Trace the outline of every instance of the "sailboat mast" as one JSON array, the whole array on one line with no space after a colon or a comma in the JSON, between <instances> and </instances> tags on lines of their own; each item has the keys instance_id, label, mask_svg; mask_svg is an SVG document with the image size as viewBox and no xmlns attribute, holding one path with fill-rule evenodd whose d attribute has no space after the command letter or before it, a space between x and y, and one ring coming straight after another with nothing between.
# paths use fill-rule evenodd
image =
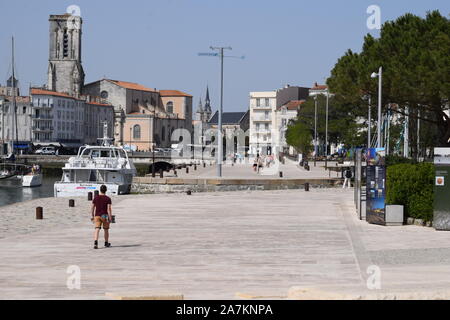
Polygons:
<instances>
[{"instance_id":1,"label":"sailboat mast","mask_svg":"<svg viewBox=\"0 0 450 320\"><path fill-rule=\"evenodd\" d=\"M15 61L14 54L15 56L14 47L14 37L12 37L12 84L13 90L12 94L13 100L14 123L15 127L15 137L16 147L18 144L18 130L17 115L16 96L16 90L15 71ZM13 154L14 152L14 143L13 145Z\"/></svg>"}]
</instances>

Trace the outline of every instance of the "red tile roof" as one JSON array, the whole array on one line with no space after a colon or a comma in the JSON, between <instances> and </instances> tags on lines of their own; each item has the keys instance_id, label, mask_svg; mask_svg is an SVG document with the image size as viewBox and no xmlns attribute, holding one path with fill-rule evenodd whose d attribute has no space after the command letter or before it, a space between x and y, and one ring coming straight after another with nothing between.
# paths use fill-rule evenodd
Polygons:
<instances>
[{"instance_id":1,"label":"red tile roof","mask_svg":"<svg viewBox=\"0 0 450 320\"><path fill-rule=\"evenodd\" d=\"M190 95L181 91L177 90L160 90L160 95L163 97L172 97L181 96L188 97L192 97L192 95Z\"/></svg>"},{"instance_id":2,"label":"red tile roof","mask_svg":"<svg viewBox=\"0 0 450 320\"><path fill-rule=\"evenodd\" d=\"M68 94L54 91L47 90L35 88L31 88L30 94L33 95L48 95L61 97L70 98L77 100L79 100L73 97Z\"/></svg>"},{"instance_id":3,"label":"red tile roof","mask_svg":"<svg viewBox=\"0 0 450 320\"><path fill-rule=\"evenodd\" d=\"M287 110L296 110L306 101L304 100L292 100L285 104Z\"/></svg>"},{"instance_id":4,"label":"red tile roof","mask_svg":"<svg viewBox=\"0 0 450 320\"><path fill-rule=\"evenodd\" d=\"M108 106L108 107L112 105L108 104L106 104L97 102L95 101L90 101L92 102L87 102L85 103L94 105L103 106Z\"/></svg>"},{"instance_id":5,"label":"red tile roof","mask_svg":"<svg viewBox=\"0 0 450 320\"><path fill-rule=\"evenodd\" d=\"M312 88L309 90L325 90L329 87L326 85L321 85L317 84L317 81Z\"/></svg>"},{"instance_id":6,"label":"red tile roof","mask_svg":"<svg viewBox=\"0 0 450 320\"><path fill-rule=\"evenodd\" d=\"M152 92L157 92L153 89L151 89L136 83L121 81L105 79L108 81L112 82L117 85L124 88L134 90Z\"/></svg>"}]
</instances>

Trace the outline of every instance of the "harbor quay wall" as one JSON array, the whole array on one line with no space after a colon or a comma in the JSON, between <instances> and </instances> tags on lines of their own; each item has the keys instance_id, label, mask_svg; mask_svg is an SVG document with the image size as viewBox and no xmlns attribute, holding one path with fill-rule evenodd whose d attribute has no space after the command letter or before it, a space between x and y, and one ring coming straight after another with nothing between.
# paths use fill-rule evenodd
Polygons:
<instances>
[{"instance_id":1,"label":"harbor quay wall","mask_svg":"<svg viewBox=\"0 0 450 320\"><path fill-rule=\"evenodd\" d=\"M330 188L338 186L342 183L342 179L337 178L321 179L191 179L169 178L134 177L131 192L139 194L166 193L183 193L188 191L195 192L214 192L237 191L251 191L274 190L300 189L304 189L307 182L310 188Z\"/></svg>"}]
</instances>

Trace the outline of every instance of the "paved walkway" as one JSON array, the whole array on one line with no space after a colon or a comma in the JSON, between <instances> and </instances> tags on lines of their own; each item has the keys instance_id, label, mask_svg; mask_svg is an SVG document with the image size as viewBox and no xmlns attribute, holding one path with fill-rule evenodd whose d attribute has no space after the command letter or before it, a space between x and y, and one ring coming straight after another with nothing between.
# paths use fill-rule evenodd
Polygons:
<instances>
[{"instance_id":1,"label":"paved walkway","mask_svg":"<svg viewBox=\"0 0 450 320\"><path fill-rule=\"evenodd\" d=\"M309 193L300 190L251 192L205 193L192 195L166 194L127 196L114 199L114 213L118 219L112 230L112 249L92 250L92 226L84 204L80 204L72 214L78 217L71 223L61 221L60 225L20 235L9 234L0 240L0 299L106 299L106 293L140 295L183 294L186 299L235 299L237 293L242 293L241 297L285 297L292 286L323 288L334 290L366 291L367 267L376 263L381 269L382 290L427 290L450 289L450 234L419 226L384 227L367 224L356 219L352 201L353 191L338 189L312 189ZM66 285L67 268L72 265L80 266L81 273L81 290L69 290ZM80 216L86 219L76 222ZM43 224L52 222L44 219Z\"/></svg>"},{"instance_id":2,"label":"paved walkway","mask_svg":"<svg viewBox=\"0 0 450 320\"><path fill-rule=\"evenodd\" d=\"M295 163L288 160L287 159L286 164L280 164L267 168L263 168L259 174L253 171L252 164L236 164L233 166L230 164L224 164L222 168L222 175L224 179L279 179L279 171L283 171L283 179L308 179L332 178L341 177L340 173L330 172L324 168L324 163L318 162L317 163L315 168L313 162L310 162L310 171L306 170ZM208 165L204 168L200 164L195 171L193 166L189 168L189 173L186 173L186 169L177 170L177 177L194 179L199 178L217 178L217 169L216 165ZM164 177L175 177L172 170L170 173L165 173ZM329 162L329 165L337 165L334 163Z\"/></svg>"}]
</instances>

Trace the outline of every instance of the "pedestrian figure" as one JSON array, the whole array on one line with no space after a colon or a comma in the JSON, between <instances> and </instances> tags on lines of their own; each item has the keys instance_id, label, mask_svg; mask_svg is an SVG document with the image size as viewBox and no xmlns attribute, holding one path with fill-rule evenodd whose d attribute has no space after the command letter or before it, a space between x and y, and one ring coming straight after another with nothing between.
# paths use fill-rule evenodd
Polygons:
<instances>
[{"instance_id":1,"label":"pedestrian figure","mask_svg":"<svg viewBox=\"0 0 450 320\"><path fill-rule=\"evenodd\" d=\"M92 220L95 226L94 239L94 249L98 249L98 240L100 231L103 225L104 232L105 244L107 248L111 246L111 243L109 243L109 232L110 224L112 221L112 206L111 198L106 195L107 188L104 184L100 188L100 194L93 199L91 212L92 216Z\"/></svg>"},{"instance_id":2,"label":"pedestrian figure","mask_svg":"<svg viewBox=\"0 0 450 320\"><path fill-rule=\"evenodd\" d=\"M347 183L348 183L348 188L352 187L351 186L351 183L352 173L350 169L346 169L344 173L345 178L343 186L343 190L345 188Z\"/></svg>"},{"instance_id":3,"label":"pedestrian figure","mask_svg":"<svg viewBox=\"0 0 450 320\"><path fill-rule=\"evenodd\" d=\"M258 163L258 159L255 159L253 165L253 169L255 173L257 171Z\"/></svg>"}]
</instances>

